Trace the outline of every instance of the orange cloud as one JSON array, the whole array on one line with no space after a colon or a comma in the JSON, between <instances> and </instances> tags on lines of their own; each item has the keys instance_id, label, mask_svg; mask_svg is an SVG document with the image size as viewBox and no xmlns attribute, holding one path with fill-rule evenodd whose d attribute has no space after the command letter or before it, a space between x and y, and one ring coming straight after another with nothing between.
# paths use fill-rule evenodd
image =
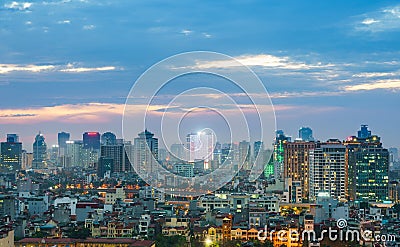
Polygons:
<instances>
[{"instance_id":1,"label":"orange cloud","mask_svg":"<svg viewBox=\"0 0 400 247\"><path fill-rule=\"evenodd\" d=\"M0 117L2 124L28 124L51 121L71 123L78 123L82 121L104 122L108 121L107 116L120 116L123 111L123 104L92 103L87 104L71 104L34 108L12 109L0 109Z\"/></svg>"}]
</instances>

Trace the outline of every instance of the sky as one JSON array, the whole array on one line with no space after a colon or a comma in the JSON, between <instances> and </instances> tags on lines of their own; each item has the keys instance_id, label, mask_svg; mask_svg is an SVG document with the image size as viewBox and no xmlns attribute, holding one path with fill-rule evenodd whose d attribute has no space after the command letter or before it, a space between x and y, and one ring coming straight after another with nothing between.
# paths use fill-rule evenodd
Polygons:
<instances>
[{"instance_id":1,"label":"sky","mask_svg":"<svg viewBox=\"0 0 400 247\"><path fill-rule=\"evenodd\" d=\"M299 127L308 126L312 128L317 139L324 140L331 138L344 139L348 136L355 135L361 124L368 124L373 134L381 135L385 147L399 147L400 134L399 130L400 114L398 114L400 81L400 3L396 1L243 1L117 1L73 0L15 1L1 0L0 5L0 140L4 141L6 133L18 133L26 149L30 150L35 136L40 131L45 135L48 144L55 144L57 133L61 131L71 132L72 139L81 139L84 131L111 131L122 137L121 125L125 102L131 88L142 73L154 64L166 58L183 52L198 51L211 51L229 55L252 69L262 81L268 91L275 109L277 128L296 138ZM179 78L187 85L194 85L200 80L208 86L215 85L218 79L195 77ZM236 70L228 63L215 64L206 62L202 66L216 67L220 70ZM179 92L181 83L164 90L161 94L170 95ZM198 120L200 124L195 128L208 128L206 121ZM225 93L238 93L233 89L227 88ZM166 99L157 104L168 104Z\"/></svg>"}]
</instances>

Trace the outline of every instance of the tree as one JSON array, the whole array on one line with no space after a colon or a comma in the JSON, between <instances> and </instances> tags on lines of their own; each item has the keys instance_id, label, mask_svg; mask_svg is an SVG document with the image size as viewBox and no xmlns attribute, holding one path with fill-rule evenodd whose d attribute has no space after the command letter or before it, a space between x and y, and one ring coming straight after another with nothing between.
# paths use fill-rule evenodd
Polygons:
<instances>
[{"instance_id":1,"label":"tree","mask_svg":"<svg viewBox=\"0 0 400 247\"><path fill-rule=\"evenodd\" d=\"M185 237L180 235L170 236L165 236L161 234L158 234L156 238L156 246L159 247L179 247L184 246L188 243L186 243L186 239Z\"/></svg>"},{"instance_id":2,"label":"tree","mask_svg":"<svg viewBox=\"0 0 400 247\"><path fill-rule=\"evenodd\" d=\"M32 233L32 238L44 238L48 236L48 234L45 234L47 233L40 231L35 232L33 235Z\"/></svg>"},{"instance_id":3,"label":"tree","mask_svg":"<svg viewBox=\"0 0 400 247\"><path fill-rule=\"evenodd\" d=\"M274 245L272 241L270 240L265 240L263 244L263 247L274 247Z\"/></svg>"},{"instance_id":4,"label":"tree","mask_svg":"<svg viewBox=\"0 0 400 247\"><path fill-rule=\"evenodd\" d=\"M80 239L84 239L88 238L91 234L91 233L90 229L86 228L83 228L79 229L75 228L68 231L66 233L69 238Z\"/></svg>"}]
</instances>

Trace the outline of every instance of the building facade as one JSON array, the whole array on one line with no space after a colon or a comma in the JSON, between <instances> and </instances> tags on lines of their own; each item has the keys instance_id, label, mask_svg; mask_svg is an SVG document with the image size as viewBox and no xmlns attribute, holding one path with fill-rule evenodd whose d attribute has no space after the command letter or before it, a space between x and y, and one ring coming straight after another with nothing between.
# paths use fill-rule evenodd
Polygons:
<instances>
[{"instance_id":1,"label":"building facade","mask_svg":"<svg viewBox=\"0 0 400 247\"><path fill-rule=\"evenodd\" d=\"M309 157L309 186L310 200L315 201L319 192L326 192L333 198L341 200L345 200L346 196L346 185L345 162L346 147L338 141L332 141L320 145L314 149L310 150Z\"/></svg>"},{"instance_id":2,"label":"building facade","mask_svg":"<svg viewBox=\"0 0 400 247\"><path fill-rule=\"evenodd\" d=\"M362 125L357 137L355 136L348 137L344 143L347 147L346 152L346 166L348 173L348 191L347 195L349 199L361 201L384 201L389 199L389 151L383 147L379 137L371 134L366 125Z\"/></svg>"},{"instance_id":3,"label":"building facade","mask_svg":"<svg viewBox=\"0 0 400 247\"><path fill-rule=\"evenodd\" d=\"M11 137L7 134L7 141L5 142L0 143L0 171L4 173L13 172L20 170L22 165L22 143L18 141L18 136L14 135L16 136Z\"/></svg>"},{"instance_id":4,"label":"building facade","mask_svg":"<svg viewBox=\"0 0 400 247\"><path fill-rule=\"evenodd\" d=\"M36 134L35 140L33 144L33 155L32 168L35 169L42 169L47 167L47 144L46 144L44 136L40 133L37 136Z\"/></svg>"},{"instance_id":5,"label":"building facade","mask_svg":"<svg viewBox=\"0 0 400 247\"><path fill-rule=\"evenodd\" d=\"M146 130L143 132L139 133L137 138L134 139L133 156L134 162L134 167L136 172L144 175L150 173L156 172L156 168L158 157L158 139L154 138L154 134Z\"/></svg>"},{"instance_id":6,"label":"building facade","mask_svg":"<svg viewBox=\"0 0 400 247\"><path fill-rule=\"evenodd\" d=\"M297 141L293 142L284 142L284 178L290 178L294 181L302 181L302 195L303 199L309 199L309 151L315 149L315 142L310 142Z\"/></svg>"}]
</instances>

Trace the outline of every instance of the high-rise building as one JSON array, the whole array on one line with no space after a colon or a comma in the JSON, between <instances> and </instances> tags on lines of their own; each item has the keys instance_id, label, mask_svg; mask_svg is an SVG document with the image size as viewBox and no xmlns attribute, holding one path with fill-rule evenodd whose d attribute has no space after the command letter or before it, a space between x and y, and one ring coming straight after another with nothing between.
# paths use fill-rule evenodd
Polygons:
<instances>
[{"instance_id":1,"label":"high-rise building","mask_svg":"<svg viewBox=\"0 0 400 247\"><path fill-rule=\"evenodd\" d=\"M254 143L254 158L256 158L258 156L259 152L264 150L264 143L261 141L257 141L255 142Z\"/></svg>"},{"instance_id":2,"label":"high-rise building","mask_svg":"<svg viewBox=\"0 0 400 247\"><path fill-rule=\"evenodd\" d=\"M309 199L309 151L315 148L315 142L294 141L296 142L284 142L284 178L291 178L293 182L301 181L302 191L302 199Z\"/></svg>"},{"instance_id":3,"label":"high-rise building","mask_svg":"<svg viewBox=\"0 0 400 247\"><path fill-rule=\"evenodd\" d=\"M213 154L214 150L215 142L213 134L207 131L200 131L202 132L188 134L187 137L187 149L189 152L189 162L193 162L197 160L204 160L204 165L206 170L210 168L209 165L211 160L213 160Z\"/></svg>"},{"instance_id":4,"label":"high-rise building","mask_svg":"<svg viewBox=\"0 0 400 247\"><path fill-rule=\"evenodd\" d=\"M33 153L29 153L25 150L22 150L22 153L21 170L25 170L33 168L32 167L33 157Z\"/></svg>"},{"instance_id":5,"label":"high-rise building","mask_svg":"<svg viewBox=\"0 0 400 247\"><path fill-rule=\"evenodd\" d=\"M250 147L250 143L246 141L243 141L239 142L239 165L241 165L243 169L248 170L250 169L250 154L251 152Z\"/></svg>"},{"instance_id":6,"label":"high-rise building","mask_svg":"<svg viewBox=\"0 0 400 247\"><path fill-rule=\"evenodd\" d=\"M19 141L19 136L16 134L7 134L7 138L6 142L14 143L18 143Z\"/></svg>"},{"instance_id":7,"label":"high-rise building","mask_svg":"<svg viewBox=\"0 0 400 247\"><path fill-rule=\"evenodd\" d=\"M163 148L159 148L158 152L159 150L158 160L164 162L167 160L167 155L168 157L167 152L167 150Z\"/></svg>"},{"instance_id":8,"label":"high-rise building","mask_svg":"<svg viewBox=\"0 0 400 247\"><path fill-rule=\"evenodd\" d=\"M193 164L181 163L183 164L174 164L173 168L173 172L176 174L180 176L187 177L194 177L194 169Z\"/></svg>"},{"instance_id":9,"label":"high-rise building","mask_svg":"<svg viewBox=\"0 0 400 247\"><path fill-rule=\"evenodd\" d=\"M299 138L304 141L314 141L313 132L311 128L309 127L301 127L299 130Z\"/></svg>"},{"instance_id":10,"label":"high-rise building","mask_svg":"<svg viewBox=\"0 0 400 247\"><path fill-rule=\"evenodd\" d=\"M14 136L7 135L7 142L2 142L0 145L0 171L3 173L14 172L18 170L21 170L22 162L22 143L18 141L18 136L14 134L12 135Z\"/></svg>"},{"instance_id":11,"label":"high-rise building","mask_svg":"<svg viewBox=\"0 0 400 247\"><path fill-rule=\"evenodd\" d=\"M115 134L111 132L106 132L101 135L101 145L116 145L117 143L117 139Z\"/></svg>"},{"instance_id":12,"label":"high-rise building","mask_svg":"<svg viewBox=\"0 0 400 247\"><path fill-rule=\"evenodd\" d=\"M358 132L358 133L357 137L360 138L366 138L371 137L371 131L368 130L368 125L361 125L361 129Z\"/></svg>"},{"instance_id":13,"label":"high-rise building","mask_svg":"<svg viewBox=\"0 0 400 247\"><path fill-rule=\"evenodd\" d=\"M282 201L288 203L301 203L303 198L302 195L303 195L302 190L301 182L299 181L292 181L292 179L290 178L285 178L284 183L285 185L283 193Z\"/></svg>"},{"instance_id":14,"label":"high-rise building","mask_svg":"<svg viewBox=\"0 0 400 247\"><path fill-rule=\"evenodd\" d=\"M64 132L59 132L58 135L58 162L61 166L65 167L64 165L66 157L67 145L67 141L71 140L70 139L70 133Z\"/></svg>"},{"instance_id":15,"label":"high-rise building","mask_svg":"<svg viewBox=\"0 0 400 247\"><path fill-rule=\"evenodd\" d=\"M323 144L317 143L315 149L311 149L309 152L309 193L310 201L315 202L319 193L324 192L329 194L332 198L340 200L346 200L346 178L345 165L346 147L338 140L330 140Z\"/></svg>"},{"instance_id":16,"label":"high-rise building","mask_svg":"<svg viewBox=\"0 0 400 247\"><path fill-rule=\"evenodd\" d=\"M32 168L35 169L40 169L47 168L47 144L46 144L44 136L39 132L39 133L40 134L36 135L35 140L33 144L33 155Z\"/></svg>"},{"instance_id":17,"label":"high-rise building","mask_svg":"<svg viewBox=\"0 0 400 247\"><path fill-rule=\"evenodd\" d=\"M218 167L222 164L222 147L221 143L217 142L216 142L213 153L213 162L214 166L213 169L217 168Z\"/></svg>"},{"instance_id":18,"label":"high-rise building","mask_svg":"<svg viewBox=\"0 0 400 247\"><path fill-rule=\"evenodd\" d=\"M390 157L390 164L392 165L396 162L397 162L399 157L398 153L398 149L396 148L392 148L394 147L388 149Z\"/></svg>"},{"instance_id":19,"label":"high-rise building","mask_svg":"<svg viewBox=\"0 0 400 247\"><path fill-rule=\"evenodd\" d=\"M389 184L389 153L387 149L383 148L379 137L371 134L371 131L369 131L367 125L362 125L357 137L355 136L348 137L344 144L347 147L346 152L346 160L348 184L348 196L350 200L365 201L383 201L388 200L389 196L388 188Z\"/></svg>"},{"instance_id":20,"label":"high-rise building","mask_svg":"<svg viewBox=\"0 0 400 247\"><path fill-rule=\"evenodd\" d=\"M114 159L112 158L104 157L100 157L98 162L97 171L97 175L99 178L110 177L111 174L114 170Z\"/></svg>"},{"instance_id":21,"label":"high-rise building","mask_svg":"<svg viewBox=\"0 0 400 247\"><path fill-rule=\"evenodd\" d=\"M227 144L226 143L221 146L221 164L224 164L225 161L227 165L232 165L234 161L234 148L235 144L231 143ZM238 165L236 164L235 164L236 166Z\"/></svg>"},{"instance_id":22,"label":"high-rise building","mask_svg":"<svg viewBox=\"0 0 400 247\"><path fill-rule=\"evenodd\" d=\"M92 167L90 168L95 168L97 162L98 162L100 151L100 133L98 132L85 132L83 135L83 153L82 159L83 163L83 167L87 168Z\"/></svg>"},{"instance_id":23,"label":"high-rise building","mask_svg":"<svg viewBox=\"0 0 400 247\"><path fill-rule=\"evenodd\" d=\"M172 144L170 148L169 158L170 162L174 163L175 162L180 162L186 158L185 151L185 149L184 144Z\"/></svg>"},{"instance_id":24,"label":"high-rise building","mask_svg":"<svg viewBox=\"0 0 400 247\"><path fill-rule=\"evenodd\" d=\"M9 195L3 194L5 195L0 195L0 217L3 218L6 216L10 216L12 221L13 219L14 221L16 214L16 205L15 198L13 195Z\"/></svg>"},{"instance_id":25,"label":"high-rise building","mask_svg":"<svg viewBox=\"0 0 400 247\"><path fill-rule=\"evenodd\" d=\"M98 132L85 132L83 135L83 148L86 149L96 150L100 150L100 133Z\"/></svg>"},{"instance_id":26,"label":"high-rise building","mask_svg":"<svg viewBox=\"0 0 400 247\"><path fill-rule=\"evenodd\" d=\"M269 177L274 175L274 163L269 161L272 160L269 154L273 153L269 150L265 150L264 143L261 141L256 141L255 143L254 141L254 146L253 159L257 167L264 167L264 176L268 178Z\"/></svg>"},{"instance_id":27,"label":"high-rise building","mask_svg":"<svg viewBox=\"0 0 400 247\"><path fill-rule=\"evenodd\" d=\"M146 130L143 132L139 133L137 138L134 139L133 156L134 162L134 167L137 173L143 175L156 172L156 168L158 157L158 139L154 138L154 134Z\"/></svg>"},{"instance_id":28,"label":"high-rise building","mask_svg":"<svg viewBox=\"0 0 400 247\"><path fill-rule=\"evenodd\" d=\"M59 164L59 146L57 145L52 145L52 147L48 150L49 156L49 161L54 164Z\"/></svg>"},{"instance_id":29,"label":"high-rise building","mask_svg":"<svg viewBox=\"0 0 400 247\"><path fill-rule=\"evenodd\" d=\"M273 159L272 160L274 167L275 178L277 178L282 180L284 171L283 172L284 160L284 144L291 141L291 137L290 136L286 136L282 130L277 130L274 145Z\"/></svg>"},{"instance_id":30,"label":"high-rise building","mask_svg":"<svg viewBox=\"0 0 400 247\"><path fill-rule=\"evenodd\" d=\"M70 133L65 132L61 132L59 133L58 134L58 145L60 149L64 149L65 150L67 145L66 142L70 140Z\"/></svg>"},{"instance_id":31,"label":"high-rise building","mask_svg":"<svg viewBox=\"0 0 400 247\"><path fill-rule=\"evenodd\" d=\"M112 159L113 165L112 163L113 170L110 171L112 172L122 172L131 171L132 169L131 162L130 164L129 158L129 154L128 152L131 148L131 144L132 143L128 142L124 144L114 145L102 145L101 148L100 157L102 157Z\"/></svg>"},{"instance_id":32,"label":"high-rise building","mask_svg":"<svg viewBox=\"0 0 400 247\"><path fill-rule=\"evenodd\" d=\"M61 158L61 162L62 166L67 168L70 167L82 167L84 166L83 161L84 152L83 147L83 141L79 140L75 141L66 141L66 151L65 155Z\"/></svg>"},{"instance_id":33,"label":"high-rise building","mask_svg":"<svg viewBox=\"0 0 400 247\"><path fill-rule=\"evenodd\" d=\"M82 151L83 156L82 157L83 167L86 168L95 168L96 164L98 161L100 153L100 149L83 149Z\"/></svg>"}]
</instances>

